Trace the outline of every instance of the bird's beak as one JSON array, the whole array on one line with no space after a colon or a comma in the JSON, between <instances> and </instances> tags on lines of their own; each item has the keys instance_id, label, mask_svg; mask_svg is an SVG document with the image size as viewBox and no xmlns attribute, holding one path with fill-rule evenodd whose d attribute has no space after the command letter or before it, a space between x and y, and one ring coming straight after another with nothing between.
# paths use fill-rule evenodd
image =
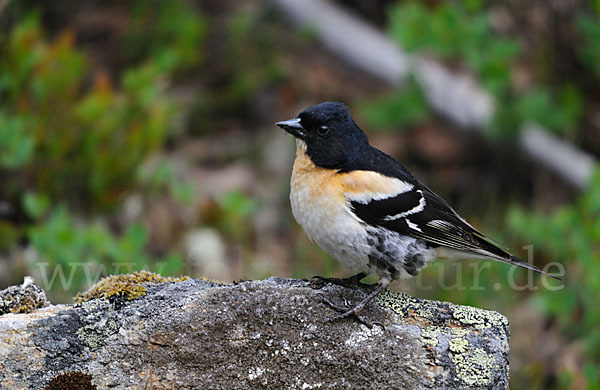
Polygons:
<instances>
[{"instance_id":1,"label":"bird's beak","mask_svg":"<svg viewBox=\"0 0 600 390\"><path fill-rule=\"evenodd\" d=\"M306 132L304 128L301 124L300 118L296 118L285 121L277 122L275 124L294 136L302 140L306 139Z\"/></svg>"}]
</instances>

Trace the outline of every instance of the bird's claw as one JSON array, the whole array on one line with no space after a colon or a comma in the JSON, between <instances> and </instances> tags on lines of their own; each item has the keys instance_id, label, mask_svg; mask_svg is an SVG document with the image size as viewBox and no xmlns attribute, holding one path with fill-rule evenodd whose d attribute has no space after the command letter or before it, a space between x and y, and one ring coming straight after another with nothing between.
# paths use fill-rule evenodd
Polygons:
<instances>
[{"instance_id":1,"label":"bird's claw","mask_svg":"<svg viewBox=\"0 0 600 390\"><path fill-rule=\"evenodd\" d=\"M326 322L333 322L342 319L350 317L354 317L362 324L366 326L370 329L372 329L374 325L378 325L385 331L385 326L380 322L376 321L372 322L368 320L362 315L360 313L362 307L357 306L350 309L347 307L337 305L332 302L326 297L321 295L322 301L333 309L341 314L328 318Z\"/></svg>"},{"instance_id":2,"label":"bird's claw","mask_svg":"<svg viewBox=\"0 0 600 390\"><path fill-rule=\"evenodd\" d=\"M330 282L329 278L327 278L319 276L312 276L314 277L310 278L309 283L310 287L314 289L320 289L328 282Z\"/></svg>"},{"instance_id":3,"label":"bird's claw","mask_svg":"<svg viewBox=\"0 0 600 390\"><path fill-rule=\"evenodd\" d=\"M333 284L338 285L344 287L356 287L356 282L352 277L340 279L341 278L330 278L319 276L313 276L309 282L311 287L318 289L322 288L326 284Z\"/></svg>"},{"instance_id":4,"label":"bird's claw","mask_svg":"<svg viewBox=\"0 0 600 390\"><path fill-rule=\"evenodd\" d=\"M373 290L378 284L366 284L359 281L367 275L363 274L358 274L345 278L330 278L319 276L313 276L309 281L310 286L315 289L319 289L323 287L327 283L338 285L344 287L356 287Z\"/></svg>"}]
</instances>

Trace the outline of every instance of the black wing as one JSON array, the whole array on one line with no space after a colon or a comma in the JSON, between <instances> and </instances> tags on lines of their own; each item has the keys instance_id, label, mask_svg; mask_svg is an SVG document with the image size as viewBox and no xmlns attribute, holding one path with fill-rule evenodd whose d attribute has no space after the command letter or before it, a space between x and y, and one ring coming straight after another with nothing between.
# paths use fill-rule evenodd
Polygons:
<instances>
[{"instance_id":1,"label":"black wing","mask_svg":"<svg viewBox=\"0 0 600 390\"><path fill-rule=\"evenodd\" d=\"M426 186L422 184L404 167L392 158L373 148L372 155L360 164L356 164L354 169L372 170L386 176L396 178L411 184L413 188L409 191L401 193L389 198L372 200L367 202L350 200L351 209L358 218L369 224L395 231L401 234L421 239L431 244L474 253L549 275L536 267L510 254L508 250L478 231L466 221L441 198Z\"/></svg>"},{"instance_id":2,"label":"black wing","mask_svg":"<svg viewBox=\"0 0 600 390\"><path fill-rule=\"evenodd\" d=\"M386 199L372 200L368 202L350 201L351 208L358 218L372 225L379 226L410 236L422 239L430 243L460 250L477 252L486 249L478 240L478 236L483 236L457 214L438 196L426 188L418 185L411 190ZM487 250L497 256L508 257L508 253L501 249L493 246Z\"/></svg>"}]
</instances>

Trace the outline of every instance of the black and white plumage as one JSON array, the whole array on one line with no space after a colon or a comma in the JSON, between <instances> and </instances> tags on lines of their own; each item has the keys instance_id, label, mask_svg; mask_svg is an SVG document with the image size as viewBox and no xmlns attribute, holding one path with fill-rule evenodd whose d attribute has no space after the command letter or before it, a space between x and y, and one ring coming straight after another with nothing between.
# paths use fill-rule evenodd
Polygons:
<instances>
[{"instance_id":1,"label":"black and white plumage","mask_svg":"<svg viewBox=\"0 0 600 390\"><path fill-rule=\"evenodd\" d=\"M294 216L310 239L341 263L362 275L374 273L380 276L379 287L355 308L345 312L344 316L357 314L370 299L396 279L416 276L420 269L436 258L460 258L469 257L490 258L543 273L540 269L511 255L507 249L483 235L461 217L440 197L414 177L409 171L393 158L369 145L366 135L353 121L347 108L339 103L326 102L306 109L296 118L276 124L296 137L297 151L292 174L290 198Z\"/></svg>"}]
</instances>

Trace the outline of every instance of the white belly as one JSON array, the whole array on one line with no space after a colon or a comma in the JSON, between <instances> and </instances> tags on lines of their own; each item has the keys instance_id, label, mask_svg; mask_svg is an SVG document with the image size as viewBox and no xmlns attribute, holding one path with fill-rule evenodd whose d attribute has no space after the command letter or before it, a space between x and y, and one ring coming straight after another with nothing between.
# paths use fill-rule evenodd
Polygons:
<instances>
[{"instance_id":1,"label":"white belly","mask_svg":"<svg viewBox=\"0 0 600 390\"><path fill-rule=\"evenodd\" d=\"M297 139L297 147L296 158L292 174L290 198L293 215L308 237L326 252L348 268L357 272L369 272L367 267L368 263L369 246L367 240L367 233L364 226L352 215L348 207L339 178L335 171L320 168L315 166L305 152L305 143Z\"/></svg>"},{"instance_id":2,"label":"white belly","mask_svg":"<svg viewBox=\"0 0 600 390\"><path fill-rule=\"evenodd\" d=\"M316 194L309 188L305 188L294 184L292 179L292 186L290 196L292 211L295 218L309 238L340 263L356 272L371 272L368 268L368 256L370 249L367 239L367 233L364 226L354 218L346 207L334 204L329 196L321 194Z\"/></svg>"}]
</instances>

